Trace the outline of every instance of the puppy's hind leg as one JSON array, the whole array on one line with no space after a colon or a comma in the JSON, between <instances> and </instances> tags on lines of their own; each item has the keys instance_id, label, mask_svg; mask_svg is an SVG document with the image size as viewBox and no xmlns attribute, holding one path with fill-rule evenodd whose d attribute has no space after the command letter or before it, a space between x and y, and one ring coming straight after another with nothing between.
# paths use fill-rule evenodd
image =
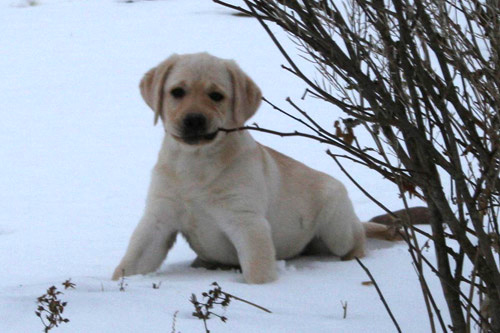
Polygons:
<instances>
[{"instance_id":1,"label":"puppy's hind leg","mask_svg":"<svg viewBox=\"0 0 500 333\"><path fill-rule=\"evenodd\" d=\"M377 223L371 222L364 222L363 225L366 235L365 237L391 241L403 240L402 233L403 235L403 231L399 230L396 226L385 225Z\"/></svg>"},{"instance_id":2,"label":"puppy's hind leg","mask_svg":"<svg viewBox=\"0 0 500 333\"><path fill-rule=\"evenodd\" d=\"M320 225L318 229L317 236L333 255L340 256L342 260L350 260L356 257L363 257L365 253L365 231L362 224L359 220L355 213L351 202L345 190L337 192L333 199L327 203L327 206L323 208L318 217Z\"/></svg>"},{"instance_id":3,"label":"puppy's hind leg","mask_svg":"<svg viewBox=\"0 0 500 333\"><path fill-rule=\"evenodd\" d=\"M356 257L360 258L365 255L365 233L361 222L357 219L352 222L350 226L345 226L344 228L340 228L334 223L327 224L321 228L319 237L323 244L329 249L331 253L341 258L341 260L351 260ZM344 229L341 231L338 229Z\"/></svg>"}]
</instances>

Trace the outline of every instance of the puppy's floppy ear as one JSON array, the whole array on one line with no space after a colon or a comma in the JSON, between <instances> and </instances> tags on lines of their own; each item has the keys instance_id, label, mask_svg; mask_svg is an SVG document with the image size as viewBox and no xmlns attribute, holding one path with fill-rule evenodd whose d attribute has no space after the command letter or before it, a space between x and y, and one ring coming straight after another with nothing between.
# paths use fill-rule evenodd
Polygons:
<instances>
[{"instance_id":1,"label":"puppy's floppy ear","mask_svg":"<svg viewBox=\"0 0 500 333\"><path fill-rule=\"evenodd\" d=\"M251 78L244 73L234 61L227 61L226 64L228 70L231 77L233 89L233 119L237 125L242 126L246 120L248 120L256 111L261 103L262 97L261 91Z\"/></svg>"},{"instance_id":2,"label":"puppy's floppy ear","mask_svg":"<svg viewBox=\"0 0 500 333\"><path fill-rule=\"evenodd\" d=\"M171 69L179 58L178 54L173 54L168 58L157 66L151 69L145 74L140 83L140 91L144 100L155 113L154 124L156 125L159 117L162 117L163 107L163 92L166 80Z\"/></svg>"}]
</instances>

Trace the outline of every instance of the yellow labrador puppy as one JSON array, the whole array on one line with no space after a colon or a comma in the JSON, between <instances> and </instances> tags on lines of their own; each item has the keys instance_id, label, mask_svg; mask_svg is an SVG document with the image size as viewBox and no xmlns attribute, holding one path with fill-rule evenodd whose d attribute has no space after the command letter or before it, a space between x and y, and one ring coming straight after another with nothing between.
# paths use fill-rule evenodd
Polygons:
<instances>
[{"instance_id":1,"label":"yellow labrador puppy","mask_svg":"<svg viewBox=\"0 0 500 333\"><path fill-rule=\"evenodd\" d=\"M340 182L326 174L314 170L255 141L248 131L222 132L218 128L234 128L242 126L256 111L261 101L261 91L234 61L221 59L205 53L173 55L145 74L140 84L141 95L155 114L155 121L161 118L165 131L165 137L153 172L144 215L133 233L125 255L112 276L115 280L124 275L142 274L155 271L165 258L179 232L184 235L201 262L225 265L240 265L246 283L265 283L277 279L276 261L294 257L306 251L327 252L347 259L364 254L365 235L372 236L383 235L388 231L388 227L371 223L361 223L355 213L345 188Z\"/></svg>"}]
</instances>

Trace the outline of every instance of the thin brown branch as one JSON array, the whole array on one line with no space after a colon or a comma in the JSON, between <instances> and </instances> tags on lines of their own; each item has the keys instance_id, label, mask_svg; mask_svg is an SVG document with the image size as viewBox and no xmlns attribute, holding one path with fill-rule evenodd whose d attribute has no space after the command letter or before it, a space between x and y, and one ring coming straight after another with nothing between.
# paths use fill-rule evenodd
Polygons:
<instances>
[{"instance_id":1,"label":"thin brown branch","mask_svg":"<svg viewBox=\"0 0 500 333\"><path fill-rule=\"evenodd\" d=\"M371 281L375 287L380 298L386 309L398 332L402 332L400 327L384 297L377 283L368 268L362 263L360 259L356 257L357 258L355 258L358 263L363 269L369 277Z\"/></svg>"}]
</instances>

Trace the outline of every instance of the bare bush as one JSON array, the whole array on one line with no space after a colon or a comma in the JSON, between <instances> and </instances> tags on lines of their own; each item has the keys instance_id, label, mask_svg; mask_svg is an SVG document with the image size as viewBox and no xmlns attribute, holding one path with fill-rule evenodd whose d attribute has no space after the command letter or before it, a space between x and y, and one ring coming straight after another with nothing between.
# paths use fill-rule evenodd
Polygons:
<instances>
[{"instance_id":1,"label":"bare bush","mask_svg":"<svg viewBox=\"0 0 500 333\"><path fill-rule=\"evenodd\" d=\"M406 240L417 269L433 332L438 324L442 331L470 332L474 325L485 331L500 332L500 291L498 214L500 205L500 1L496 0L310 0L245 0L248 10L217 0L214 1L258 19L289 63L284 68L300 78L308 85L307 95L316 97L343 111L350 118L334 125L320 123L289 100L298 116L282 111L308 128L308 132L282 133L253 126L245 127L281 135L300 135L341 148L344 155L328 153L341 166L339 157L347 158L376 171L399 187L404 204L407 196L417 196L426 202L429 209L432 235L428 235L404 219L399 219L409 236ZM269 28L268 24L274 24L286 31L299 46L302 56L314 63L320 78L315 79L304 73ZM424 277L424 266L430 267L440 281L451 320L451 326L445 322ZM427 258L417 241L415 233L425 234L434 245L437 264ZM358 125L371 133L371 140L360 142L355 135Z\"/></svg>"}]
</instances>

